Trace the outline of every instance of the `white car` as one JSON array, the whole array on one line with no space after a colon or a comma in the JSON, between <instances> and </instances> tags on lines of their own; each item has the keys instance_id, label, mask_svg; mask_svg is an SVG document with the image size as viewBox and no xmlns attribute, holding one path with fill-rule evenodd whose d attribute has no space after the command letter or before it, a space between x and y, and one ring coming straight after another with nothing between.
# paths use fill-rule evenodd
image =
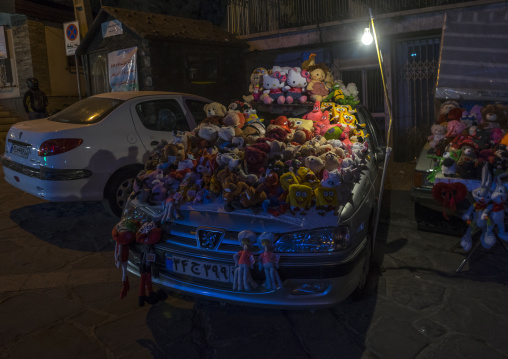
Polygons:
<instances>
[{"instance_id":1,"label":"white car","mask_svg":"<svg viewBox=\"0 0 508 359\"><path fill-rule=\"evenodd\" d=\"M106 93L84 99L45 119L19 122L11 127L7 134L5 152L1 159L6 182L21 190L38 197L51 201L91 201L104 200L105 205L116 215L120 216L123 207L132 190L133 180L146 163L148 154L164 139L169 140L174 131L189 131L207 116L203 106L212 101L202 97L181 93L134 91Z\"/></svg>"}]
</instances>

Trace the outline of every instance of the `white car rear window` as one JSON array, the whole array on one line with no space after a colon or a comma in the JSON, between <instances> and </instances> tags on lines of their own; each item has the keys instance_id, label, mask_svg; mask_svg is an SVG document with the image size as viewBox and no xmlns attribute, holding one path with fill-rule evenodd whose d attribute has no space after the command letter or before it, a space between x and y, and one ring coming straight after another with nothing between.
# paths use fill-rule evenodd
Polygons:
<instances>
[{"instance_id":1,"label":"white car rear window","mask_svg":"<svg viewBox=\"0 0 508 359\"><path fill-rule=\"evenodd\" d=\"M98 122L120 105L124 101L116 99L100 98L91 97L75 103L61 111L50 117L49 120L59 122L77 124L92 124Z\"/></svg>"}]
</instances>

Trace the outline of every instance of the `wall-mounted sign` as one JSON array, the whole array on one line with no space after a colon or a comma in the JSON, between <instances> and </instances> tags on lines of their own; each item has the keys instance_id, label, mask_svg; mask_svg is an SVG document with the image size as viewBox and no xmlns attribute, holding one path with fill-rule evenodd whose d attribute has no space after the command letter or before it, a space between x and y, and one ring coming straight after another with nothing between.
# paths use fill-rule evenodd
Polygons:
<instances>
[{"instance_id":1,"label":"wall-mounted sign","mask_svg":"<svg viewBox=\"0 0 508 359\"><path fill-rule=\"evenodd\" d=\"M112 92L125 91L135 91L139 90L137 74L137 64L136 59L137 51L137 47L120 50L108 53L109 75L109 80Z\"/></svg>"},{"instance_id":2,"label":"wall-mounted sign","mask_svg":"<svg viewBox=\"0 0 508 359\"><path fill-rule=\"evenodd\" d=\"M75 21L73 22L63 23L64 31L64 35L66 54L68 56L75 55L75 52L80 43L79 22Z\"/></svg>"},{"instance_id":3,"label":"wall-mounted sign","mask_svg":"<svg viewBox=\"0 0 508 359\"><path fill-rule=\"evenodd\" d=\"M103 38L123 34L123 30L121 22L118 20L113 20L111 21L105 22L101 24L102 30L102 34Z\"/></svg>"},{"instance_id":4,"label":"wall-mounted sign","mask_svg":"<svg viewBox=\"0 0 508 359\"><path fill-rule=\"evenodd\" d=\"M5 38L5 35L4 26L0 26L0 59L6 59L7 57L7 46Z\"/></svg>"}]
</instances>

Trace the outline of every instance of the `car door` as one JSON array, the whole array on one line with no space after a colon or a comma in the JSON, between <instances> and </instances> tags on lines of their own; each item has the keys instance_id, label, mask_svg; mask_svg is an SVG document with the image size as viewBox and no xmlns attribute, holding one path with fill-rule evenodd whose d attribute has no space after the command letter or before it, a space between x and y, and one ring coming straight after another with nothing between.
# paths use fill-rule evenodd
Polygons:
<instances>
[{"instance_id":1,"label":"car door","mask_svg":"<svg viewBox=\"0 0 508 359\"><path fill-rule=\"evenodd\" d=\"M167 141L171 140L173 131L190 131L194 123L189 123L191 122L186 115L186 110L182 105L182 99L178 96L169 97L159 96L147 98L141 98L135 101L131 105L131 112L136 130L147 152L153 150L163 139Z\"/></svg>"}]
</instances>

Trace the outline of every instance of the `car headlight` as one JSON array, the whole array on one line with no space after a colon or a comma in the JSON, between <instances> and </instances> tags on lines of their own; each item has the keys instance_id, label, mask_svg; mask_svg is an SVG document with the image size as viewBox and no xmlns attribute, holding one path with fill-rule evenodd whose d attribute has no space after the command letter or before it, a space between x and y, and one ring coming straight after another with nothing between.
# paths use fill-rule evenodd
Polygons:
<instances>
[{"instance_id":1,"label":"car headlight","mask_svg":"<svg viewBox=\"0 0 508 359\"><path fill-rule=\"evenodd\" d=\"M348 226L339 226L315 230L287 233L278 238L274 245L274 252L295 253L324 253L342 250L348 247L350 242L350 230Z\"/></svg>"}]
</instances>

